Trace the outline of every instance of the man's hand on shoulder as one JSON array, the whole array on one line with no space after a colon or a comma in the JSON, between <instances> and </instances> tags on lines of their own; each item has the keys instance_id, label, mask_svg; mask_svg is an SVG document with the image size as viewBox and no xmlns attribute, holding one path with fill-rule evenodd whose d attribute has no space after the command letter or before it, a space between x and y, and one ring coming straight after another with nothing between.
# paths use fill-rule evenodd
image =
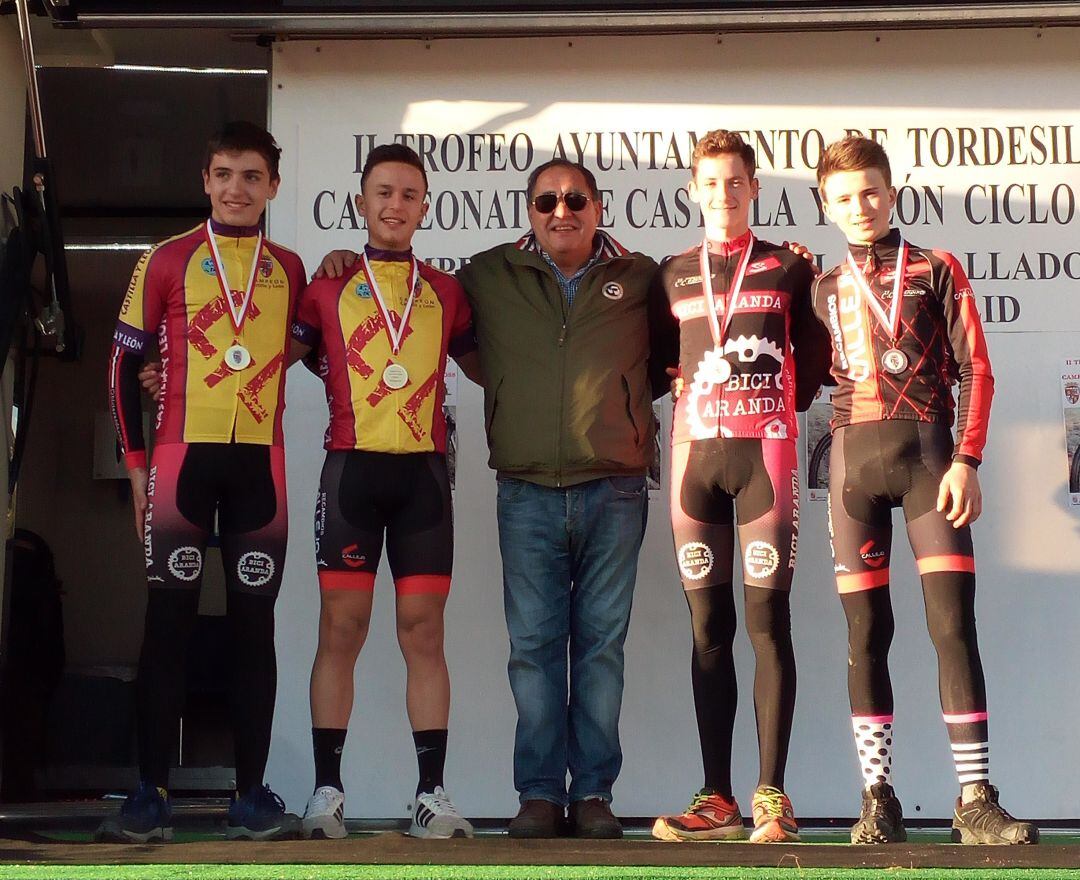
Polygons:
<instances>
[{"instance_id":1,"label":"man's hand on shoulder","mask_svg":"<svg viewBox=\"0 0 1080 880\"><path fill-rule=\"evenodd\" d=\"M976 521L981 514L982 504L981 489L976 469L965 462L954 461L940 482L936 510L946 513L946 519L951 522L954 528L960 528Z\"/></svg>"},{"instance_id":2,"label":"man's hand on shoulder","mask_svg":"<svg viewBox=\"0 0 1080 880\"><path fill-rule=\"evenodd\" d=\"M324 258L313 276L313 280L325 278L335 279L344 275L346 269L351 268L359 257L357 252L345 249L330 251Z\"/></svg>"},{"instance_id":3,"label":"man's hand on shoulder","mask_svg":"<svg viewBox=\"0 0 1080 880\"><path fill-rule=\"evenodd\" d=\"M664 372L671 378L670 393L672 401L677 402L682 393L684 383L679 368L675 367L667 367Z\"/></svg>"},{"instance_id":4,"label":"man's hand on shoulder","mask_svg":"<svg viewBox=\"0 0 1080 880\"><path fill-rule=\"evenodd\" d=\"M150 361L144 363L138 374L138 378L144 391L156 402L160 399L162 365L160 362Z\"/></svg>"},{"instance_id":5,"label":"man's hand on shoulder","mask_svg":"<svg viewBox=\"0 0 1080 880\"><path fill-rule=\"evenodd\" d=\"M813 269L815 275L820 274L820 270L815 261L815 256L811 250L800 243L794 241L790 242L785 241L782 246L786 247L794 254L801 257L810 263Z\"/></svg>"}]
</instances>

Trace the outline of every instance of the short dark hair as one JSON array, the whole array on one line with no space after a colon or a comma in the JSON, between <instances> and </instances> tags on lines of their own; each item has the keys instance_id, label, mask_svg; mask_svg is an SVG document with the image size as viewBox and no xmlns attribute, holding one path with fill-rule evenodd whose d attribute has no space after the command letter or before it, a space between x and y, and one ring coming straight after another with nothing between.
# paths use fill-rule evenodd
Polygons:
<instances>
[{"instance_id":1,"label":"short dark hair","mask_svg":"<svg viewBox=\"0 0 1080 880\"><path fill-rule=\"evenodd\" d=\"M533 169L529 176L527 183L527 200L531 202L538 179L548 169L561 167L575 170L583 176L592 197L595 201L599 201L600 194L596 179L593 173L581 163L574 162L568 159L558 157L550 160Z\"/></svg>"},{"instance_id":2,"label":"short dark hair","mask_svg":"<svg viewBox=\"0 0 1080 880\"><path fill-rule=\"evenodd\" d=\"M882 174L887 186L892 186L891 168L887 154L883 147L874 140L854 135L843 138L829 145L822 154L817 167L817 179L819 191L823 191L825 179L831 174L844 171L856 171L872 168L878 169Z\"/></svg>"},{"instance_id":3,"label":"short dark hair","mask_svg":"<svg viewBox=\"0 0 1080 880\"><path fill-rule=\"evenodd\" d=\"M214 155L221 153L236 153L250 151L259 153L266 161L271 180L279 180L279 167L281 150L271 134L263 127L245 120L230 121L211 136L207 144L203 167L204 171L208 172Z\"/></svg>"},{"instance_id":4,"label":"short dark hair","mask_svg":"<svg viewBox=\"0 0 1080 880\"><path fill-rule=\"evenodd\" d=\"M399 143L380 144L369 152L361 173L361 191L371 171L379 164L390 162L399 162L413 167L420 171L424 182L425 193L429 187L426 171L423 162L417 152L406 145Z\"/></svg>"},{"instance_id":5,"label":"short dark hair","mask_svg":"<svg viewBox=\"0 0 1080 880\"><path fill-rule=\"evenodd\" d=\"M692 154L691 167L692 176L696 174L699 163L702 158L713 157L726 154L733 154L741 157L748 172L749 179L753 180L756 173L756 156L754 148L746 143L739 133L723 129L716 129L706 133L697 143Z\"/></svg>"}]
</instances>

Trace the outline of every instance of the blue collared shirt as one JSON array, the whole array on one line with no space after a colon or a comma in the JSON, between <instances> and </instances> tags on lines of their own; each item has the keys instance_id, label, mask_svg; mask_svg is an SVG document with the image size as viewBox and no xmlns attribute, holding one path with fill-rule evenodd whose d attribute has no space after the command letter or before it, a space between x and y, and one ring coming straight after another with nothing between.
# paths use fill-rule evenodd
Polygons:
<instances>
[{"instance_id":1,"label":"blue collared shirt","mask_svg":"<svg viewBox=\"0 0 1080 880\"><path fill-rule=\"evenodd\" d=\"M601 258L603 247L602 241L597 246L589 260L576 272L567 279L552 258L543 250L539 249L540 255L553 269L557 280L569 307L572 307L574 299L583 277Z\"/></svg>"}]
</instances>

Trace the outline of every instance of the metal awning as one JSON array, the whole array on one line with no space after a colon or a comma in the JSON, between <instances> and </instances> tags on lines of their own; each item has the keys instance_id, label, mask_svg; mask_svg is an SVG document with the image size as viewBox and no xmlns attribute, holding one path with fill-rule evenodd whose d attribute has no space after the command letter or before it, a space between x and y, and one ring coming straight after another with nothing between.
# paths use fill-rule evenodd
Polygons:
<instances>
[{"instance_id":1,"label":"metal awning","mask_svg":"<svg viewBox=\"0 0 1080 880\"><path fill-rule=\"evenodd\" d=\"M574 35L609 33L643 33L793 31L959 27L1080 25L1080 2L1018 2L1014 0L987 0L983 2L916 3L885 0L854 2L823 2L816 0L736 0L732 2L618 0L549 0L545 2L516 2L512 0L473 0L469 2L433 2L429 0L291 0L214 3L214 12L205 11L208 4L189 2L135 2L131 0L42 0L42 5L58 25L101 28L199 27L225 29L239 34L301 38Z\"/></svg>"}]
</instances>

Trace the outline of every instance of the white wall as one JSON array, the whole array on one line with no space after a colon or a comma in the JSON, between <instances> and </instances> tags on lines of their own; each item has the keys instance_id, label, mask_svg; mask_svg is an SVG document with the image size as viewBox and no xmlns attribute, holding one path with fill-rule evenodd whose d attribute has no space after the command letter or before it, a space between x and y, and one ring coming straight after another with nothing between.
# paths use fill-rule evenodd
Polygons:
<instances>
[{"instance_id":1,"label":"white wall","mask_svg":"<svg viewBox=\"0 0 1080 880\"><path fill-rule=\"evenodd\" d=\"M1078 30L1018 30L453 41L285 43L274 50L271 127L285 149L282 190L272 208L271 235L301 252L310 271L328 248L362 245L362 232L319 228L319 220L338 216L357 184L355 134L382 142L399 133L527 135L534 148L533 166L551 157L559 136L573 155L572 133L614 132L642 144L658 131L659 160L599 170L595 151L584 156L609 194L610 231L625 244L657 256L683 250L700 235L696 216L676 209L688 171L663 165L671 137L688 163L688 134L716 127L763 131L767 143L779 145L772 163L762 154L761 236L776 240L799 239L833 263L843 251L840 237L819 220L812 192L817 139L829 142L851 128L883 130L910 211L925 185L942 201L940 219L922 199L910 240L971 254L977 294L1012 297L1020 310L1014 321L987 323L999 389L982 479L988 508L977 528L980 634L990 691L993 773L1009 808L1021 816L1076 817L1080 767L1061 755L1061 735L1080 724L1073 671L1078 666L1076 580L1080 524L1068 506L1059 383L1061 360L1080 353L1080 308L1075 280L989 280L991 260L1014 271L1023 255L1075 252L1080 221L1038 223L1056 186L1061 213L1079 185L1080 141ZM480 390L463 380L460 392L455 585L447 613L448 653L454 688L447 784L465 813L506 817L517 808L510 769L515 715L505 673L507 654L494 517L494 478L486 466ZM629 641L623 723L625 766L614 793L619 814L644 817L682 807L702 776L690 696L688 619L673 557L664 492L653 496ZM800 816L849 816L857 813L859 776L851 738L845 687L846 630L833 582L823 504L804 502L793 615L800 687L787 785ZM278 617L281 684L269 779L299 809L312 785L307 687L319 613L310 534L326 410L317 380L297 370L290 376L287 419L292 539ZM376 618L356 674L357 697L344 764L349 816L403 816L416 773L403 700L404 670L393 636L391 581L383 571L377 585ZM897 709L896 781L912 818L950 816L955 781L937 699L935 664L911 557L900 528L893 568L898 637L893 656ZM421 256L460 258L525 231L525 212L515 228L511 211L529 171L510 168L505 146L501 158L482 153L475 171L431 171L433 215L441 197L446 221L468 191L489 218L497 197L508 222L475 224L471 217L416 236ZM970 167L971 154L944 155L945 134L937 135L938 168L908 130L939 127L1027 139L1016 161ZM737 793L747 806L757 764L751 701L752 651L741 633L736 646L742 693L734 759ZM1016 224L981 222L991 185L1037 184L1036 190L1010 190ZM1073 152L1044 160L1031 138L1056 136L1062 152L1067 129ZM994 300L981 302L985 317L999 317L1002 301ZM664 224L660 197L672 216L688 222Z\"/></svg>"}]
</instances>

